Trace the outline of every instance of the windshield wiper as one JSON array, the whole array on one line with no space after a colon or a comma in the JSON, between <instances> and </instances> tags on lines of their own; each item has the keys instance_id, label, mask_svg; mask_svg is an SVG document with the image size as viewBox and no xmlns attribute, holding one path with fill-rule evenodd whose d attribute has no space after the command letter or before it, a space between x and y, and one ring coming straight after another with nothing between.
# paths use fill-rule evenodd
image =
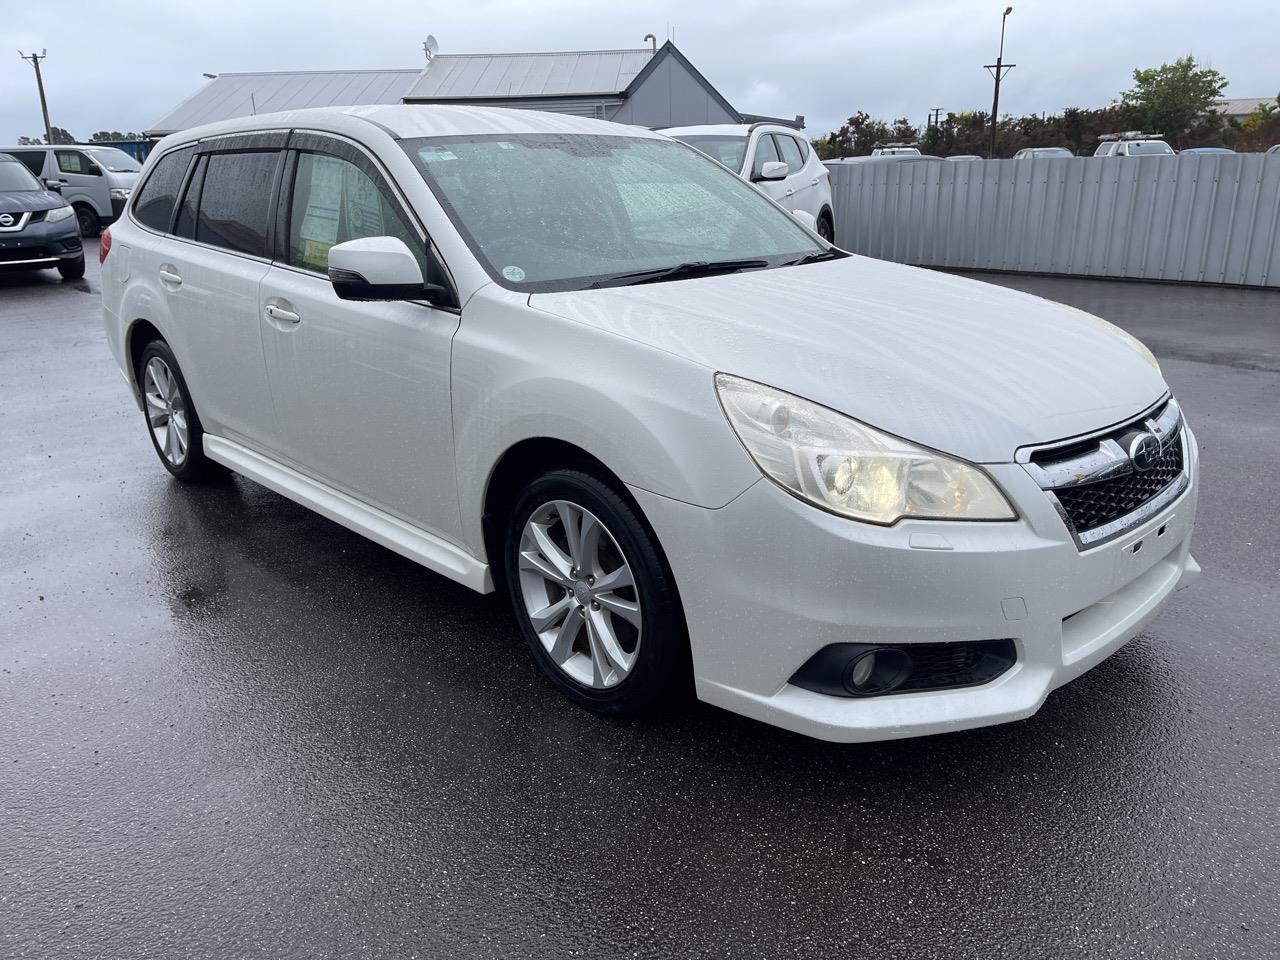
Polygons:
<instances>
[{"instance_id":1,"label":"windshield wiper","mask_svg":"<svg viewBox=\"0 0 1280 960\"><path fill-rule=\"evenodd\" d=\"M614 275L603 278L590 284L588 289L612 286L622 286L735 272L742 270L767 267L771 264L766 259L738 259L719 261L691 261L678 264L674 266Z\"/></svg>"},{"instance_id":2,"label":"windshield wiper","mask_svg":"<svg viewBox=\"0 0 1280 960\"><path fill-rule=\"evenodd\" d=\"M791 266L831 259L840 258L846 255L832 248L804 255L797 259L781 264L784 266Z\"/></svg>"}]
</instances>

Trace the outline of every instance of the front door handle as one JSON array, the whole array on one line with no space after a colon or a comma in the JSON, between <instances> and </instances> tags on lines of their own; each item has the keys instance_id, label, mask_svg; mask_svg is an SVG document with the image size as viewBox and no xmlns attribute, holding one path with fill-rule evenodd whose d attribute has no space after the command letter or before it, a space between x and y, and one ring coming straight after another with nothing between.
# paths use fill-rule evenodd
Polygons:
<instances>
[{"instance_id":1,"label":"front door handle","mask_svg":"<svg viewBox=\"0 0 1280 960\"><path fill-rule=\"evenodd\" d=\"M267 304L265 313L267 317L280 323L291 324L296 324L300 322L301 318L299 314L293 311L287 310L274 304Z\"/></svg>"},{"instance_id":2,"label":"front door handle","mask_svg":"<svg viewBox=\"0 0 1280 960\"><path fill-rule=\"evenodd\" d=\"M794 188L787 188L785 192L785 196L789 197L793 196L794 192Z\"/></svg>"},{"instance_id":3,"label":"front door handle","mask_svg":"<svg viewBox=\"0 0 1280 960\"><path fill-rule=\"evenodd\" d=\"M170 287L176 288L182 284L182 278L170 265L166 264L159 267L159 277L162 283Z\"/></svg>"},{"instance_id":4,"label":"front door handle","mask_svg":"<svg viewBox=\"0 0 1280 960\"><path fill-rule=\"evenodd\" d=\"M819 182L819 178L815 177L811 180L811 186L817 186Z\"/></svg>"}]
</instances>

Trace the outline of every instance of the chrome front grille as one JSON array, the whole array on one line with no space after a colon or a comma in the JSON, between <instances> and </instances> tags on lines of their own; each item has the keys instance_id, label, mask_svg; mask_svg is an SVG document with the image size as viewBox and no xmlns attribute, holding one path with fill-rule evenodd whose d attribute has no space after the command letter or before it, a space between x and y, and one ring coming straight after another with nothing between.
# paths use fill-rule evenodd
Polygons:
<instances>
[{"instance_id":1,"label":"chrome front grille","mask_svg":"<svg viewBox=\"0 0 1280 960\"><path fill-rule=\"evenodd\" d=\"M1017 458L1053 502L1081 550L1095 546L1133 529L1178 497L1189 483L1188 463L1181 410L1171 398L1135 420L1093 435L1020 451Z\"/></svg>"}]
</instances>

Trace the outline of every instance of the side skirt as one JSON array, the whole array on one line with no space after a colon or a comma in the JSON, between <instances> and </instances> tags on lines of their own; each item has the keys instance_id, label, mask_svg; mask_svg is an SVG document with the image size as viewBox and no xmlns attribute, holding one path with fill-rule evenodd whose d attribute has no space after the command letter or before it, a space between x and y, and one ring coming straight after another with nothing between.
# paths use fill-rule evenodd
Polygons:
<instances>
[{"instance_id":1,"label":"side skirt","mask_svg":"<svg viewBox=\"0 0 1280 960\"><path fill-rule=\"evenodd\" d=\"M494 588L489 567L459 547L315 480L232 441L206 434L203 443L205 454L211 459L429 569L481 593L491 593Z\"/></svg>"}]
</instances>

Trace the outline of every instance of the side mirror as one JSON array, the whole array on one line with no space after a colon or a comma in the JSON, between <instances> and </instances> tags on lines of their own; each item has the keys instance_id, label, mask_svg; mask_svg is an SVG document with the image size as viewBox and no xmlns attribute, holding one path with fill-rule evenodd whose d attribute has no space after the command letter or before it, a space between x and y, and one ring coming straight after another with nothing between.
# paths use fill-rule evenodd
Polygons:
<instances>
[{"instance_id":1,"label":"side mirror","mask_svg":"<svg viewBox=\"0 0 1280 960\"><path fill-rule=\"evenodd\" d=\"M768 161L762 164L759 172L754 179L758 181L775 180L784 179L789 173L789 167L787 163L779 161Z\"/></svg>"},{"instance_id":2,"label":"side mirror","mask_svg":"<svg viewBox=\"0 0 1280 960\"><path fill-rule=\"evenodd\" d=\"M45 179L43 182L46 189L53 192L60 194L62 193L62 185L59 181L51 179Z\"/></svg>"},{"instance_id":3,"label":"side mirror","mask_svg":"<svg viewBox=\"0 0 1280 960\"><path fill-rule=\"evenodd\" d=\"M791 212L794 219L811 232L817 234L817 222L815 217L811 213L798 209Z\"/></svg>"},{"instance_id":4,"label":"side mirror","mask_svg":"<svg viewBox=\"0 0 1280 960\"><path fill-rule=\"evenodd\" d=\"M443 305L451 305L452 296L444 286L425 283L419 263L405 243L397 237L381 236L353 240L334 245L328 252L328 276L336 294L340 299L354 301L424 300Z\"/></svg>"}]
</instances>

